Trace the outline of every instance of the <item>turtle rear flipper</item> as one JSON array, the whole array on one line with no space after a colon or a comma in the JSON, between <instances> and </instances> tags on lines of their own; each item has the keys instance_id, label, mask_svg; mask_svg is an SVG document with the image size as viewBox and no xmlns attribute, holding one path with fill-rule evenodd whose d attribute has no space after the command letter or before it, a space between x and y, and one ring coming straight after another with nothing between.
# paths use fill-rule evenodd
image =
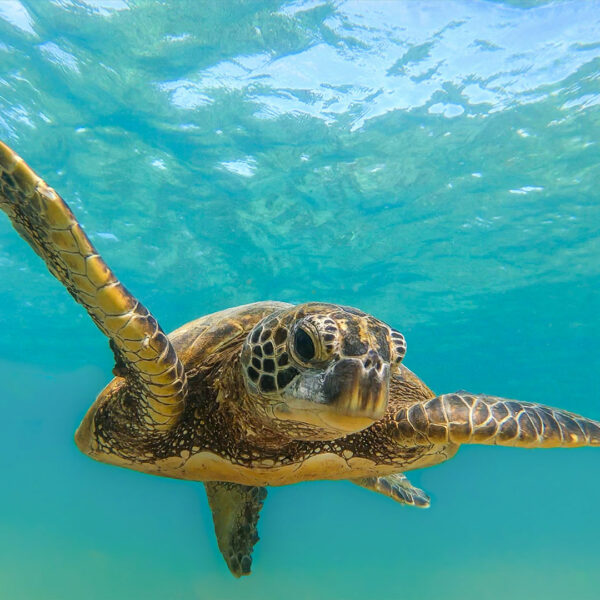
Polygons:
<instances>
[{"instance_id":1,"label":"turtle rear flipper","mask_svg":"<svg viewBox=\"0 0 600 600\"><path fill-rule=\"evenodd\" d=\"M252 551L259 538L257 532L257 525L259 514L267 494L266 487L248 486L227 482L205 482L205 487L212 514L219 548L232 574L236 577L250 574L252 561Z\"/></svg>"},{"instance_id":2,"label":"turtle rear flipper","mask_svg":"<svg viewBox=\"0 0 600 600\"><path fill-rule=\"evenodd\" d=\"M0 141L0 208L7 214L16 230L43 259L51 273L62 283L77 302L84 306L90 316L103 333L109 337L112 347L120 361L120 370L130 383L146 424L150 429L161 430L169 429L183 410L187 386L184 369L171 344L152 315L118 280L91 243L73 214L61 197L30 169L24 161Z\"/></svg>"}]
</instances>

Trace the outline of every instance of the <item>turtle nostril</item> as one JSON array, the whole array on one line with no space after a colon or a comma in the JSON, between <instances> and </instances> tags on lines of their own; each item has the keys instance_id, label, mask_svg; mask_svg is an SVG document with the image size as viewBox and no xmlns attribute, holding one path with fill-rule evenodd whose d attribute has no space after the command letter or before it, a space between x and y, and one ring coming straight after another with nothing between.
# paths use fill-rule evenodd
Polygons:
<instances>
[{"instance_id":1,"label":"turtle nostril","mask_svg":"<svg viewBox=\"0 0 600 600\"><path fill-rule=\"evenodd\" d=\"M363 362L364 367L367 368L371 367L377 371L377 372L381 372L384 364L379 354L374 349L370 349L367 354L367 358Z\"/></svg>"}]
</instances>

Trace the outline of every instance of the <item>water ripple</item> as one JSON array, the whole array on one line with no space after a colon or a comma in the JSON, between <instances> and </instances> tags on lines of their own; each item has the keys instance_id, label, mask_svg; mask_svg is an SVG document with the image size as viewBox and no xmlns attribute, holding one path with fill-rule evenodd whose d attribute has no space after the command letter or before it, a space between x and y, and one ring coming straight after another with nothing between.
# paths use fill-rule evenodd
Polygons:
<instances>
[{"instance_id":1,"label":"water ripple","mask_svg":"<svg viewBox=\"0 0 600 600\"><path fill-rule=\"evenodd\" d=\"M410 4L373 0L365 12L363 2L347 1L333 5L322 3L292 3L282 8L280 13L290 18L325 6L335 11L322 22L306 25L309 42L300 52L273 57L266 53L237 56L200 71L183 80L163 84L164 89L180 92L171 96L174 104L181 108L194 109L220 91L245 94L248 101L257 105L260 117L306 114L331 124L340 115L353 114L352 129L360 128L369 120L395 110L412 110L429 105L429 113L455 117L465 112L492 112L540 100L589 62L600 57L598 43L598 5L594 3L569 2L547 5L527 10L481 2L420 2L418 11Z\"/></svg>"},{"instance_id":2,"label":"water ripple","mask_svg":"<svg viewBox=\"0 0 600 600\"><path fill-rule=\"evenodd\" d=\"M33 27L34 23L33 19L25 7L17 0L3 0L0 4L0 18L6 21L22 32L35 36L37 35Z\"/></svg>"}]
</instances>

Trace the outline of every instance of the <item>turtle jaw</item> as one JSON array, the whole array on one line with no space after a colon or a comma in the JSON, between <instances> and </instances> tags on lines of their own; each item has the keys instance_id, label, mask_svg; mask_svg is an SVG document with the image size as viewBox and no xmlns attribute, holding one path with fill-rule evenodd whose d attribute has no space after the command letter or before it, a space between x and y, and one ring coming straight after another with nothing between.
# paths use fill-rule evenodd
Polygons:
<instances>
[{"instance_id":1,"label":"turtle jaw","mask_svg":"<svg viewBox=\"0 0 600 600\"><path fill-rule=\"evenodd\" d=\"M336 363L325 374L322 393L324 404L329 410L324 411L322 418L333 427L348 433L362 430L383 417L388 403L390 373L389 366L381 363L379 368L365 368L360 360L354 359L345 359Z\"/></svg>"},{"instance_id":2,"label":"turtle jaw","mask_svg":"<svg viewBox=\"0 0 600 600\"><path fill-rule=\"evenodd\" d=\"M295 421L314 426L323 434L316 439L332 439L360 431L368 427L383 417L388 404L390 372L389 365L380 362L378 368L365 368L362 362L357 359L349 358L338 361L324 371L307 370L299 375L286 389L283 394L284 401L276 404L273 412L276 419L290 421Z\"/></svg>"},{"instance_id":3,"label":"turtle jaw","mask_svg":"<svg viewBox=\"0 0 600 600\"><path fill-rule=\"evenodd\" d=\"M335 407L337 411L343 414L354 414L363 413L371 416L375 420L381 418L386 408L389 389L390 370L387 364L380 365L379 369L375 368L365 368L360 360L348 358L337 362L331 368L326 371L323 386L323 397L326 404Z\"/></svg>"}]
</instances>

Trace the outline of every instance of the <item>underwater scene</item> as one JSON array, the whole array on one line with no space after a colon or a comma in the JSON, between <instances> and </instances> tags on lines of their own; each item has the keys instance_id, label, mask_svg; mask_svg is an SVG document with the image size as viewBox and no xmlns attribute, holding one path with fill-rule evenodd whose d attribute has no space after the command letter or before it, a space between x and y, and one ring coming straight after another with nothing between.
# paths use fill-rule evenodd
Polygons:
<instances>
[{"instance_id":1,"label":"underwater scene","mask_svg":"<svg viewBox=\"0 0 600 600\"><path fill-rule=\"evenodd\" d=\"M384 321L407 338L404 364L438 394L466 391L536 402L600 420L600 0L381 0L0 0L0 137L65 199L107 264L168 332L214 311L263 300L297 303L320 301L356 307ZM600 449L531 449L465 444L449 462L408 472L409 481L432 497L429 509L407 506L346 481L311 481L267 489L250 576L234 579L220 553L203 483L154 476L93 461L79 451L72 436L99 392L111 380L115 359L105 337L0 213L0 471L0 600L242 599L403 599L443 597L447 600L595 599L600 596Z\"/></svg>"}]
</instances>

